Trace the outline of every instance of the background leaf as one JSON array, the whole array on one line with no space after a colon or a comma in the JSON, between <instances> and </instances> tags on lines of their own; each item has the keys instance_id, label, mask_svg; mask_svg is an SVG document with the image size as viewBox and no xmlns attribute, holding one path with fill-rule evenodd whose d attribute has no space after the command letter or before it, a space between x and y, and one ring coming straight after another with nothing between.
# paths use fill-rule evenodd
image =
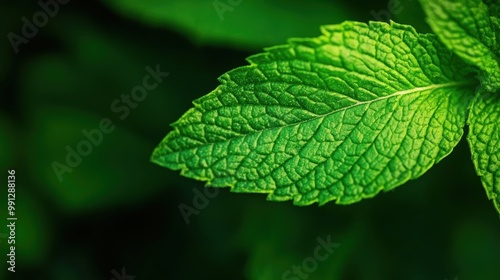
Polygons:
<instances>
[{"instance_id":1,"label":"background leaf","mask_svg":"<svg viewBox=\"0 0 500 280\"><path fill-rule=\"evenodd\" d=\"M392 7L394 17L393 21L403 24L410 25L415 28L417 32L422 33L432 33L432 29L430 27L426 22L422 20L425 16L422 6L418 1L410 0L399 0L397 1L388 1L387 4L388 9L385 11L388 11Z\"/></svg>"},{"instance_id":2,"label":"background leaf","mask_svg":"<svg viewBox=\"0 0 500 280\"><path fill-rule=\"evenodd\" d=\"M308 36L314 34L320 25L336 23L353 18L353 10L340 2L336 2L321 0L308 1L306 6L300 1L272 0L268 1L224 0L213 1L197 0L173 1L153 0L146 1L134 0L102 0L112 8L125 15L155 26L164 26L180 30L192 40L204 44L231 46L248 49L257 49L285 42L290 37ZM274 32L269 32L270 28Z\"/></svg>"}]
</instances>

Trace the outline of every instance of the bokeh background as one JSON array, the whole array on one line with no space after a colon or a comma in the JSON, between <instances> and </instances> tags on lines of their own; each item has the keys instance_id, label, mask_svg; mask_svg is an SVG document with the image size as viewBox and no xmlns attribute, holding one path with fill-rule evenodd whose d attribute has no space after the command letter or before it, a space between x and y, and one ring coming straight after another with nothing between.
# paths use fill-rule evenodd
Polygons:
<instances>
[{"instance_id":1,"label":"bokeh background","mask_svg":"<svg viewBox=\"0 0 500 280\"><path fill-rule=\"evenodd\" d=\"M0 166L7 182L7 169L15 169L17 181L16 274L6 272L7 188L0 199L0 279L47 279L56 280L121 279L115 275L123 272L137 280L166 279L299 279L282 277L284 272L313 254L319 236L341 245L306 279L500 279L500 219L474 172L465 140L461 142L452 154L420 178L394 190L356 204L297 207L290 202L269 202L260 194L235 194L223 189L186 222L178 207L182 204L194 208L196 192L204 193L203 183L183 178L177 173L149 163L150 152L170 130L169 125L190 108L193 100L209 92L218 85L217 77L230 69L247 64L245 58L269 46L285 43L288 37L314 37L319 35L319 26L350 20L393 20L414 25L419 32L429 32L416 0L339 1L241 0L120 0L74 1L59 5L59 11L15 52L8 39L8 33L22 34L24 16L32 23L33 15L43 8L34 1L2 1L0 5L0 102ZM65 163L67 145L73 148L85 138L81 131L97 129L102 118L109 118L115 127L71 172L64 173L60 182L53 169L53 161ZM146 67L159 65L169 76L122 120L110 107L113 101L142 83Z\"/></svg>"}]
</instances>

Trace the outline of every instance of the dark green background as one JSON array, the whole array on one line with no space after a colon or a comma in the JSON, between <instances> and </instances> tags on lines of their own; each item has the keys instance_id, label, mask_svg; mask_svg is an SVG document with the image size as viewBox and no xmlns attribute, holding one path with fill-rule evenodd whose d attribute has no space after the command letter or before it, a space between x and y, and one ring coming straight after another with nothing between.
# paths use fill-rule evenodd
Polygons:
<instances>
[{"instance_id":1,"label":"dark green background","mask_svg":"<svg viewBox=\"0 0 500 280\"><path fill-rule=\"evenodd\" d=\"M318 37L320 24L335 24L347 19L362 21L374 20L391 3L395 4L393 20L414 24L419 32L430 31L416 0L396 1L282 1L244 0L220 19L211 0L169 1L74 1L60 7L59 12L15 53L6 35L12 31L20 36L24 17L30 19L40 8L34 0L0 4L1 31L0 52L0 167L7 182L7 169L16 169L17 261L15 275L6 271L6 239L0 239L0 279L113 279L111 271L124 269L136 279L281 279L284 272L313 254L318 238L330 238L341 246L307 279L500 279L500 219L474 172L466 142L462 141L452 154L420 178L390 192L349 206L330 204L323 206L296 207L289 203L266 202L264 194L232 194L225 188L186 224L178 208L181 203L193 207L194 189L203 192L203 183L182 178L178 173L149 163L150 153L170 129L169 125L191 107L191 101L209 92L218 85L217 77L230 69L247 64L245 57L293 36ZM103 137L103 141L59 182L52 168L53 161L64 163L67 145L74 147L85 138L80 131L96 129L102 118L110 118L117 129ZM122 120L109 108L112 102L141 83L148 66L157 66L171 74ZM6 234L6 187L0 202L0 234Z\"/></svg>"}]
</instances>

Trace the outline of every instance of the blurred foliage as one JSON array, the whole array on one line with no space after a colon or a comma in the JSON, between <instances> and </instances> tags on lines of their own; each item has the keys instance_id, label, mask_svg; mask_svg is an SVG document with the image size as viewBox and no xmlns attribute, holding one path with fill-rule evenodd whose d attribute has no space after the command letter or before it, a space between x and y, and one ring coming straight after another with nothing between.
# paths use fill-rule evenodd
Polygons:
<instances>
[{"instance_id":1,"label":"blurred foliage","mask_svg":"<svg viewBox=\"0 0 500 280\"><path fill-rule=\"evenodd\" d=\"M143 116L142 120L153 117L150 114L155 104L163 104L161 110L174 110L176 102L169 93L168 83L163 83L149 93L147 98L135 108L130 107L128 115L122 121L119 114L112 110L111 105L114 100L121 100L121 94L129 95L134 86L142 84L142 77L147 74L145 68L148 64L148 58L134 59L136 53L142 50L119 47L124 43L112 36L106 36L89 24L82 23L75 15L56 35L67 50L60 53L48 53L38 56L22 67L21 88L24 109L28 117L29 134L25 137L29 140L30 171L38 180L38 186L62 206L65 211L111 206L118 203L136 201L149 195L160 189L167 178L147 164L137 164L147 162L151 144L144 132L162 128L166 127L154 121L140 121L137 125L142 126L133 133L131 129L135 120L132 115ZM115 130L111 133L103 133L101 145L92 145L92 150L89 156L81 156L81 164L73 168L67 162L68 146L76 151L80 142L88 140L81 130L93 131L98 130L101 119L110 119ZM58 162L73 170L61 174L62 182L55 174L53 162ZM162 64L166 66L166 61L156 61L151 63ZM145 177L151 184L143 185Z\"/></svg>"},{"instance_id":2,"label":"blurred foliage","mask_svg":"<svg viewBox=\"0 0 500 280\"><path fill-rule=\"evenodd\" d=\"M16 248L19 262L29 266L34 266L38 264L48 257L49 249L53 244L51 228L52 224L51 218L47 216L46 212L43 208L40 201L36 199L34 194L19 188L16 193L17 202L16 213L18 217L22 218L21 222L17 223L16 232L17 232L16 239Z\"/></svg>"},{"instance_id":3,"label":"blurred foliage","mask_svg":"<svg viewBox=\"0 0 500 280\"><path fill-rule=\"evenodd\" d=\"M2 169L15 168L17 181L17 273L6 272L6 239L0 238L0 279L110 279L123 268L137 279L281 279L284 272L313 254L318 238L330 238L341 245L310 275L311 279L498 279L500 268L495 265L500 257L500 221L475 174L465 142L461 143L452 154L422 177L395 190L353 205L341 206L330 203L324 206L295 207L288 203L268 203L263 195L235 194L224 188L185 223L178 207L182 203L194 208L196 196L192 189L203 192L203 184L183 178L176 173L149 163L149 157L153 149L170 129L169 125L191 106L191 101L209 92L218 85L217 77L235 67L247 64L244 59L258 48L282 43L289 37L318 36L320 24L332 24L347 19L368 21L388 7L388 1L243 1L220 20L212 1L109 1L99 2L72 2L60 7L59 13L15 54L6 37L0 44L0 165ZM102 143L92 147L92 152L59 181L52 167L54 161L65 163L67 145L74 148L86 138L81 131L97 129L103 118L109 118L117 128L103 137ZM147 66L157 66L170 74L123 118L111 109L111 103L142 83ZM41 9L35 1L5 2L0 3L1 32L22 34L22 17L30 18ZM415 1L401 0L402 10L392 19L414 24L420 33L428 28ZM0 218L5 224L6 196L0 200Z\"/></svg>"},{"instance_id":4,"label":"blurred foliage","mask_svg":"<svg viewBox=\"0 0 500 280\"><path fill-rule=\"evenodd\" d=\"M37 186L49 196L53 196L56 203L60 203L63 211L82 210L98 207L109 207L119 203L135 201L146 197L162 186L161 181L166 182L168 178L150 170L149 166L136 163L143 161L147 161L148 143L126 129L117 127L112 133L104 134L102 144L92 148L90 155L81 157L81 164L75 167L68 165L65 160L69 151L60 148L69 146L76 150L78 143L87 139L81 132L82 127L89 130L98 129L99 118L86 114L75 109L71 110L59 108L55 106L37 110L33 116L34 120L31 130L33 134L27 138L37 140L29 143L30 153L33 157L30 162L33 174L38 180ZM68 166L72 171L61 174L62 182L58 179L51 163L55 161ZM148 178L151 185L144 185L144 178ZM57 138L52 137L57 134Z\"/></svg>"},{"instance_id":5,"label":"blurred foliage","mask_svg":"<svg viewBox=\"0 0 500 280\"><path fill-rule=\"evenodd\" d=\"M11 59L12 61L12 56L10 55L11 49L10 45L9 40L1 40L0 45L0 82L3 82L6 74L10 67ZM15 24L12 23L19 19L15 17L15 13L13 13L8 9L0 9L0 16L2 19L2 23L0 26L0 30L1 34L5 34L6 35L10 32L9 28Z\"/></svg>"},{"instance_id":6,"label":"blurred foliage","mask_svg":"<svg viewBox=\"0 0 500 280\"><path fill-rule=\"evenodd\" d=\"M3 147L0 151L0 166L7 166L13 162L14 134L12 126L10 121L8 121L8 118L2 114L0 114L0 147Z\"/></svg>"},{"instance_id":7,"label":"blurred foliage","mask_svg":"<svg viewBox=\"0 0 500 280\"><path fill-rule=\"evenodd\" d=\"M142 1L138 0L104 0L110 7L127 16L152 25L178 29L187 35L191 40L203 44L230 46L241 48L257 49L283 43L290 37L316 36L320 25L336 23L353 18L352 8L343 3L325 0L311 0L305 6L303 1L291 0L217 0L213 1L199 0L170 1L158 0ZM270 28L274 32L269 32Z\"/></svg>"},{"instance_id":8,"label":"blurred foliage","mask_svg":"<svg viewBox=\"0 0 500 280\"><path fill-rule=\"evenodd\" d=\"M393 20L399 23L411 25L415 28L417 32L422 33L431 33L432 31L429 25L425 21L425 15L423 10L419 2L414 0L393 0L389 1L386 8L394 10L392 20Z\"/></svg>"}]
</instances>

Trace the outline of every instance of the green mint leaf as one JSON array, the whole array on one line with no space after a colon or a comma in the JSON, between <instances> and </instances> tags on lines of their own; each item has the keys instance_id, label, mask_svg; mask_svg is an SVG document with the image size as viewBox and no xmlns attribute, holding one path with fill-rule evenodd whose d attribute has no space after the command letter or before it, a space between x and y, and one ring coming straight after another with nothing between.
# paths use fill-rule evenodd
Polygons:
<instances>
[{"instance_id":1,"label":"green mint leaf","mask_svg":"<svg viewBox=\"0 0 500 280\"><path fill-rule=\"evenodd\" d=\"M470 128L468 139L477 174L480 176L487 193L489 199L493 200L495 206L500 214L500 93L488 93L483 91L479 92L476 98L472 103L469 115L468 121Z\"/></svg>"},{"instance_id":2,"label":"green mint leaf","mask_svg":"<svg viewBox=\"0 0 500 280\"><path fill-rule=\"evenodd\" d=\"M500 40L500 3L496 0L485 0L484 2L488 7L489 11L490 19L495 36L497 38L497 42ZM495 52L495 55L499 56L500 54L500 45L497 43L497 44L491 48L493 48Z\"/></svg>"},{"instance_id":3,"label":"green mint leaf","mask_svg":"<svg viewBox=\"0 0 500 280\"><path fill-rule=\"evenodd\" d=\"M421 0L422 5L427 15L427 20L432 29L447 47L467 62L478 67L482 72L480 76L484 86L489 90L493 91L500 88L500 67L496 56L494 52L497 48L497 39L495 29L496 20L492 23L488 6L483 3L482 0L465 0L461 1L445 0Z\"/></svg>"},{"instance_id":4,"label":"green mint leaf","mask_svg":"<svg viewBox=\"0 0 500 280\"><path fill-rule=\"evenodd\" d=\"M208 182L209 186L221 187L230 186L234 192L268 193L268 200L283 201L292 199L296 205L306 205L316 202L323 204L332 200L345 204L374 196L382 190L387 191L421 175L434 164L450 153L461 137L471 93L465 71L467 67L442 45L435 36L418 34L411 26L373 22L368 25L355 22L344 22L343 24L322 27L323 35L315 38L289 40L288 44L267 49L265 53L249 57L251 65L235 69L220 77L221 85L212 92L194 102L194 107L173 124L174 130L167 135L153 153L152 162L181 172L184 176Z\"/></svg>"}]
</instances>

